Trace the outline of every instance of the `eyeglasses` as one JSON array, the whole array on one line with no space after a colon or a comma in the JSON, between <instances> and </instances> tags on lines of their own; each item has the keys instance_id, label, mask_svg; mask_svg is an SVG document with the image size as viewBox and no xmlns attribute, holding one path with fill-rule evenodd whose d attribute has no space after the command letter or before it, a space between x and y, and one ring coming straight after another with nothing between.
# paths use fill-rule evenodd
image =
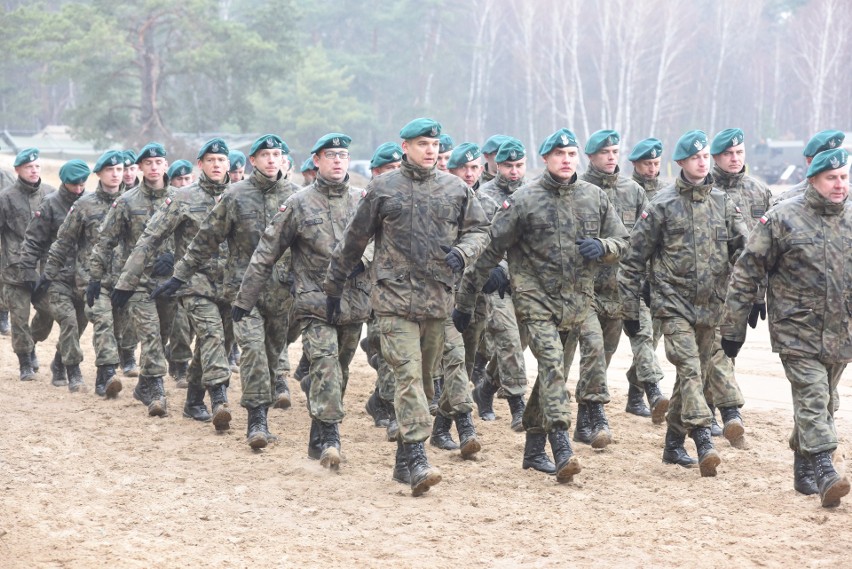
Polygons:
<instances>
[{"instance_id":1,"label":"eyeglasses","mask_svg":"<svg viewBox=\"0 0 852 569\"><path fill-rule=\"evenodd\" d=\"M338 158L341 160L345 160L349 159L349 153L344 151L337 152L328 150L328 151L323 152L323 156L327 159L332 160Z\"/></svg>"}]
</instances>

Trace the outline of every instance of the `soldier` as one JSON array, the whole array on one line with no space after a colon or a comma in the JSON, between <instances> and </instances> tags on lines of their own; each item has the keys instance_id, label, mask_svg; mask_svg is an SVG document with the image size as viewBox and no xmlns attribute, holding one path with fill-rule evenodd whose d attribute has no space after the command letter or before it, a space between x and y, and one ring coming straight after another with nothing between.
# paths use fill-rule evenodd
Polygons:
<instances>
[{"instance_id":1,"label":"soldier","mask_svg":"<svg viewBox=\"0 0 852 569\"><path fill-rule=\"evenodd\" d=\"M633 164L633 174L632 179L645 190L647 201L652 200L659 188L659 180L661 161L663 146L661 140L654 138L648 138L638 142L629 155L628 160Z\"/></svg>"},{"instance_id":2,"label":"soldier","mask_svg":"<svg viewBox=\"0 0 852 569\"><path fill-rule=\"evenodd\" d=\"M497 134L490 137L481 148L482 153L485 163L481 178L481 184L491 180L496 176L497 170L496 163L494 159L499 148L502 143L507 141L513 138L506 135Z\"/></svg>"},{"instance_id":3,"label":"soldier","mask_svg":"<svg viewBox=\"0 0 852 569\"><path fill-rule=\"evenodd\" d=\"M124 377L138 377L138 370L135 357L136 347L139 343L133 323L126 306L113 311L115 330L115 338L118 343L119 349L120 364ZM137 158L136 151L127 148L124 152L124 167L123 178L124 186L122 192L136 188L140 182L138 175L139 167L136 162ZM120 265L113 269L120 272ZM117 278L117 274L113 276Z\"/></svg>"},{"instance_id":4,"label":"soldier","mask_svg":"<svg viewBox=\"0 0 852 569\"><path fill-rule=\"evenodd\" d=\"M730 265L742 251L747 231L741 213L725 193L713 187L707 135L696 129L684 134L678 141L673 158L682 169L674 184L660 191L641 214L630 236L630 250L621 263L618 279L624 314L624 330L630 338L640 330L639 306L643 281L649 261L653 263L648 279L650 283L650 306L653 316L660 319L668 359L678 370L666 418L668 424L663 455L663 463L690 466L695 462L683 448L686 432L690 433L696 445L701 476L714 476L721 460L712 443L710 431L711 413L704 395L704 379L708 371Z\"/></svg>"},{"instance_id":5,"label":"soldier","mask_svg":"<svg viewBox=\"0 0 852 569\"><path fill-rule=\"evenodd\" d=\"M114 200L123 190L124 155L119 151L107 151L98 158L93 170L99 181L96 191L82 196L74 203L57 232L56 238L50 247L44 269L44 277L50 281L64 280L67 258L77 255L74 263L75 281L70 288L82 294L90 280L89 266L91 252L99 237L99 228ZM115 367L119 362L118 347L115 334L115 315L106 296L96 298L87 294L85 315L92 324L93 332L92 338L97 369L94 393L102 397L115 398L123 386L116 374ZM102 281L105 288L111 290L115 279L114 270L110 259L109 276Z\"/></svg>"},{"instance_id":6,"label":"soldier","mask_svg":"<svg viewBox=\"0 0 852 569\"><path fill-rule=\"evenodd\" d=\"M230 183L235 183L243 180L245 176L246 155L242 152L234 149L235 150L230 150L228 157L230 165L229 174Z\"/></svg>"},{"instance_id":7,"label":"soldier","mask_svg":"<svg viewBox=\"0 0 852 569\"><path fill-rule=\"evenodd\" d=\"M140 152L137 159L143 179L137 187L124 193L113 202L102 225L99 239L90 256L90 280L86 293L96 299L113 265L122 266L143 232L148 221L168 194L168 185L166 151L161 144L153 142L146 145ZM164 339L168 338L175 312L175 299L152 300L149 295L159 283L153 272L158 270L170 255L173 260L173 243L169 242L160 249L136 287L120 290L117 283L110 294L113 307L120 309L126 305L131 319L141 341L141 369L134 397L148 407L149 416L161 416L167 415L167 403L163 380L166 370ZM113 248L121 246L121 256L113 259Z\"/></svg>"},{"instance_id":8,"label":"soldier","mask_svg":"<svg viewBox=\"0 0 852 569\"><path fill-rule=\"evenodd\" d=\"M131 149L124 150L124 164L123 181L125 185L125 191L135 188L140 182L138 175L139 167L137 160L138 156L135 151Z\"/></svg>"},{"instance_id":9,"label":"soldier","mask_svg":"<svg viewBox=\"0 0 852 569\"><path fill-rule=\"evenodd\" d=\"M824 151L841 147L845 139L845 134L839 130L822 130L815 134L808 142L803 150L803 154L805 158L806 165L810 166L815 156L819 153ZM808 181L806 177L799 183L793 186L772 199L771 206L775 206L782 201L803 194L808 185Z\"/></svg>"},{"instance_id":10,"label":"soldier","mask_svg":"<svg viewBox=\"0 0 852 569\"><path fill-rule=\"evenodd\" d=\"M31 289L33 305L38 305L46 298L49 302L50 312L59 323L60 333L55 355L51 367L53 385L67 384L70 392L84 391L85 387L79 364L83 361L83 354L80 348L79 339L87 323L82 296L75 287L75 257L68 254L57 275L39 275L40 266L46 258L51 244L56 241L58 231L69 211L85 190L85 184L91 172L86 163L78 159L71 159L60 168L59 176L62 183L58 190L44 197L28 226L18 260L13 267L21 273Z\"/></svg>"},{"instance_id":11,"label":"soldier","mask_svg":"<svg viewBox=\"0 0 852 569\"><path fill-rule=\"evenodd\" d=\"M29 320L32 291L24 275L10 267L16 260L25 236L27 226L44 197L57 189L43 182L40 177L41 165L38 148L25 148L15 157L14 166L17 177L15 183L0 192L0 277L3 283L3 295L10 313L13 351L18 355L21 381L33 380L39 367L35 352L35 343L46 339L52 327L53 320L47 299L43 298L35 304L36 312L31 324Z\"/></svg>"},{"instance_id":12,"label":"soldier","mask_svg":"<svg viewBox=\"0 0 852 569\"><path fill-rule=\"evenodd\" d=\"M313 157L309 156L302 165L300 172L303 177L303 186L308 186L313 183L316 179L317 173L316 166L313 161Z\"/></svg>"},{"instance_id":13,"label":"soldier","mask_svg":"<svg viewBox=\"0 0 852 569\"><path fill-rule=\"evenodd\" d=\"M193 166L189 161L181 159L171 164L167 172L170 186L174 188L180 188L188 186L193 183Z\"/></svg>"},{"instance_id":14,"label":"soldier","mask_svg":"<svg viewBox=\"0 0 852 569\"><path fill-rule=\"evenodd\" d=\"M229 187L200 226L181 259L175 266L174 276L177 281L186 283L218 253L221 244L227 243L228 253L222 298L228 303L233 302L251 257L265 229L286 199L298 190L298 186L285 180L283 171L289 149L281 138L272 133L256 139L248 156L254 170L248 178ZM275 402L273 395L289 389L285 383L275 382L281 353L286 346L292 300L287 283L290 257L286 255L277 265L275 273L265 282L257 303L247 316L234 321L234 333L241 349L240 376L242 387L241 405L248 410L247 443L253 449L260 449L278 440L268 429L267 420L268 408Z\"/></svg>"},{"instance_id":15,"label":"soldier","mask_svg":"<svg viewBox=\"0 0 852 569\"><path fill-rule=\"evenodd\" d=\"M330 262L324 288L328 298L328 315L333 320L340 309L345 282L358 263L370 239L375 236L375 252L371 271L374 284L371 295L371 304L381 332L381 353L391 367L395 385L394 405L400 428L393 479L403 482L409 480L413 495L418 496L442 480L440 471L428 463L423 442L429 437L430 417L428 403L433 394L432 371L440 358L444 342L444 323L450 312L455 275L480 254L486 245L488 223L484 213L468 187L454 176L436 170L441 125L434 120L422 118L411 121L400 132L404 154L401 168L373 179ZM472 423L463 424L459 420L460 439L475 435Z\"/></svg>"},{"instance_id":16,"label":"soldier","mask_svg":"<svg viewBox=\"0 0 852 569\"><path fill-rule=\"evenodd\" d=\"M803 195L783 201L763 215L750 236L745 250L736 264L726 296L726 308L721 341L727 356L735 358L744 342L754 299L768 278L769 328L773 352L778 352L791 386L794 411L794 425L789 444L794 453L794 489L806 495L819 493L822 507L837 507L850 490L850 480L835 471L831 456L838 444L832 399L847 363L852 360L852 337L849 333L851 316L852 268L849 236L852 232L852 207L849 203L849 157L845 149L822 151L815 156L807 171L807 186Z\"/></svg>"},{"instance_id":17,"label":"soldier","mask_svg":"<svg viewBox=\"0 0 852 569\"><path fill-rule=\"evenodd\" d=\"M524 186L503 202L492 223L490 244L463 281L452 318L461 331L469 324L475 296L496 264L507 254L513 300L518 316L527 327L532 351L538 362L538 374L523 416L526 439L522 466L553 474L559 483L569 483L582 467L573 452L567 432L571 423L570 396L566 386L567 362L572 361L583 323L592 312L594 278L601 262L615 262L625 251L628 235L611 203L602 190L578 178L576 170L579 160L578 145L573 133L563 127L544 140L539 150L545 164L545 171L540 178ZM545 451L545 437L550 441L556 464L550 461Z\"/></svg>"},{"instance_id":18,"label":"soldier","mask_svg":"<svg viewBox=\"0 0 852 569\"><path fill-rule=\"evenodd\" d=\"M375 151L370 161L371 175L374 178L384 173L401 168L403 151L401 147L397 144L392 142L386 142L379 146Z\"/></svg>"},{"instance_id":19,"label":"soldier","mask_svg":"<svg viewBox=\"0 0 852 569\"><path fill-rule=\"evenodd\" d=\"M454 147L454 141L450 135L442 133L439 139L439 151L437 163L437 167L440 171L447 172L447 162L448 162L452 151Z\"/></svg>"},{"instance_id":20,"label":"soldier","mask_svg":"<svg viewBox=\"0 0 852 569\"><path fill-rule=\"evenodd\" d=\"M0 335L8 336L10 333L8 309L2 294L2 290L0 290ZM16 177L14 173L3 168L0 168L0 190L1 190L15 183Z\"/></svg>"}]
</instances>

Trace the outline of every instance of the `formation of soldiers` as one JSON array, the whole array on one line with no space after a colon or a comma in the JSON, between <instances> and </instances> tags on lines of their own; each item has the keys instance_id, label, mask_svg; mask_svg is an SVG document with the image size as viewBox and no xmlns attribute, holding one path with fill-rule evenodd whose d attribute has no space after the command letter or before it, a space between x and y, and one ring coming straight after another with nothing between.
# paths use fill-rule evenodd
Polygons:
<instances>
[{"instance_id":1,"label":"formation of soldiers","mask_svg":"<svg viewBox=\"0 0 852 569\"><path fill-rule=\"evenodd\" d=\"M571 442L604 450L613 440L605 409L610 400L607 369L624 330L633 351L626 412L667 425L661 460L714 477L721 460L712 437L722 437L735 449L745 448L744 402L733 369L748 329L768 317L773 350L779 353L792 389L794 489L805 495L819 494L822 506L835 507L851 486L833 467L838 380L852 355L852 207L848 204L849 159L840 131L817 132L806 147L807 179L773 201L769 188L746 173L744 132L732 127L713 136L690 130L677 141L672 158L682 168L672 184L659 183L662 141L648 137L629 153L632 178L619 170L621 139L615 130L596 131L583 146L589 168L579 174L580 144L571 130L559 128L537 148L545 170L533 180L526 177L529 152L517 138L496 134L482 145L454 142L434 119L413 120L400 131L401 142L379 145L370 161L372 179L364 190L349 185L349 136L340 132L320 136L300 170L305 188L290 181L294 168L287 144L274 133L257 138L246 157L217 137L202 145L195 165L180 159L169 166L166 148L154 141L139 151L106 151L92 167L73 159L61 167L59 189L41 182L38 148L20 151L0 193L0 277L10 336L24 382L40 369L35 349L57 321L61 333L50 368L53 385L85 392L79 336L92 322L97 396L115 399L123 389L122 377L138 377L133 393L152 417L168 415L166 374L187 390L182 415L227 431L234 411L227 397L231 375L239 373L247 419L246 444L258 450L278 441L267 425L269 409L291 406L287 346L301 337L303 354L293 375L305 393L312 422L307 454L332 471L341 468L340 432L349 367L359 345L378 374L365 410L398 446L392 477L419 496L441 481L441 472L428 461L424 443L471 458L481 450L472 415L493 422L495 396L506 398L513 430L526 435L522 465L569 483L582 469ZM654 352L661 337L677 375L670 398L658 388L663 374ZM578 347L581 355L573 436L571 397L565 382ZM524 351L529 346L539 369L528 396ZM83 191L91 174L99 178L95 192ZM687 434L695 441L696 459L684 446Z\"/></svg>"}]
</instances>

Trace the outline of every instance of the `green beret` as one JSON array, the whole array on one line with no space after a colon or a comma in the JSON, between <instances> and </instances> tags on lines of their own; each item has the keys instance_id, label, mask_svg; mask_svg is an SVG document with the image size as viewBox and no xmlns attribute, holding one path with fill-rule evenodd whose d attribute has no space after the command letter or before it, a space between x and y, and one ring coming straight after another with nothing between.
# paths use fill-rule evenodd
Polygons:
<instances>
[{"instance_id":1,"label":"green beret","mask_svg":"<svg viewBox=\"0 0 852 569\"><path fill-rule=\"evenodd\" d=\"M824 171L838 169L848 164L849 153L844 149L839 148L820 152L813 159L806 173L806 177L810 178Z\"/></svg>"},{"instance_id":2,"label":"green beret","mask_svg":"<svg viewBox=\"0 0 852 569\"><path fill-rule=\"evenodd\" d=\"M63 184L80 184L85 183L91 173L91 171L86 163L79 159L72 159L65 163L59 170L59 178Z\"/></svg>"},{"instance_id":3,"label":"green beret","mask_svg":"<svg viewBox=\"0 0 852 569\"><path fill-rule=\"evenodd\" d=\"M35 161L39 158L39 149L32 147L30 148L26 148L20 151L16 156L14 163L14 167L18 167Z\"/></svg>"},{"instance_id":4,"label":"green beret","mask_svg":"<svg viewBox=\"0 0 852 569\"><path fill-rule=\"evenodd\" d=\"M100 172L103 168L120 165L124 165L125 156L123 152L115 150L111 150L102 154L97 161L92 172L96 173Z\"/></svg>"},{"instance_id":5,"label":"green beret","mask_svg":"<svg viewBox=\"0 0 852 569\"><path fill-rule=\"evenodd\" d=\"M454 142L451 136L447 134L441 134L439 138L440 144L439 153L445 153L453 150L454 146Z\"/></svg>"},{"instance_id":6,"label":"green beret","mask_svg":"<svg viewBox=\"0 0 852 569\"><path fill-rule=\"evenodd\" d=\"M178 177L184 176L188 175L192 173L193 167L189 161L181 159L174 162L168 169L167 176L171 179Z\"/></svg>"},{"instance_id":7,"label":"green beret","mask_svg":"<svg viewBox=\"0 0 852 569\"><path fill-rule=\"evenodd\" d=\"M309 156L303 163L299 171L302 173L309 171L316 171L317 168L313 160L313 156Z\"/></svg>"},{"instance_id":8,"label":"green beret","mask_svg":"<svg viewBox=\"0 0 852 569\"><path fill-rule=\"evenodd\" d=\"M127 167L133 164L137 164L137 155L135 151L131 149L127 149L123 151L124 162L124 166Z\"/></svg>"},{"instance_id":9,"label":"green beret","mask_svg":"<svg viewBox=\"0 0 852 569\"><path fill-rule=\"evenodd\" d=\"M489 137L485 143L482 148L482 154L493 154L497 152L501 144L507 141L512 139L512 137L506 135L499 134Z\"/></svg>"},{"instance_id":10,"label":"green beret","mask_svg":"<svg viewBox=\"0 0 852 569\"><path fill-rule=\"evenodd\" d=\"M673 160L677 161L688 158L708 146L707 134L700 130L691 130L682 135L676 144Z\"/></svg>"},{"instance_id":11,"label":"green beret","mask_svg":"<svg viewBox=\"0 0 852 569\"><path fill-rule=\"evenodd\" d=\"M142 148L137 158L136 162L137 164L148 158L165 158L167 154L163 145L156 142L151 142Z\"/></svg>"},{"instance_id":12,"label":"green beret","mask_svg":"<svg viewBox=\"0 0 852 569\"><path fill-rule=\"evenodd\" d=\"M205 143L201 148L197 156L197 160L201 160L205 154L218 154L228 156L229 154L229 150L226 143L220 138L213 138Z\"/></svg>"},{"instance_id":13,"label":"green beret","mask_svg":"<svg viewBox=\"0 0 852 569\"><path fill-rule=\"evenodd\" d=\"M370 169L378 168L383 166L401 161L403 153L402 149L398 144L391 142L386 142L379 146L375 151L371 159L370 164Z\"/></svg>"},{"instance_id":14,"label":"green beret","mask_svg":"<svg viewBox=\"0 0 852 569\"><path fill-rule=\"evenodd\" d=\"M441 124L429 118L419 118L410 122L401 129L399 135L401 139L408 140L423 136L424 137L439 138L441 131Z\"/></svg>"},{"instance_id":15,"label":"green beret","mask_svg":"<svg viewBox=\"0 0 852 569\"><path fill-rule=\"evenodd\" d=\"M524 146L518 139L510 138L509 140L501 144L495 156L495 162L500 163L508 161L514 161L523 159L526 155Z\"/></svg>"},{"instance_id":16,"label":"green beret","mask_svg":"<svg viewBox=\"0 0 852 569\"><path fill-rule=\"evenodd\" d=\"M713 138L710 150L711 155L716 155L720 154L729 148L744 143L744 134L742 130L738 128L730 128L721 131Z\"/></svg>"},{"instance_id":17,"label":"green beret","mask_svg":"<svg viewBox=\"0 0 852 569\"><path fill-rule=\"evenodd\" d=\"M339 133L328 133L318 139L309 152L314 155L321 150L328 148L338 148L347 149L351 142L351 138L345 134Z\"/></svg>"},{"instance_id":18,"label":"green beret","mask_svg":"<svg viewBox=\"0 0 852 569\"><path fill-rule=\"evenodd\" d=\"M266 134L257 139L252 145L250 149L249 156L254 156L255 153L263 149L279 149L285 154L289 154L290 150L286 143L278 136L273 134Z\"/></svg>"},{"instance_id":19,"label":"green beret","mask_svg":"<svg viewBox=\"0 0 852 569\"><path fill-rule=\"evenodd\" d=\"M229 171L234 171L237 169L246 165L246 157L244 153L238 150L231 150L228 155L230 164Z\"/></svg>"},{"instance_id":20,"label":"green beret","mask_svg":"<svg viewBox=\"0 0 852 569\"><path fill-rule=\"evenodd\" d=\"M615 130L599 130L591 135L585 146L585 153L588 155L594 154L606 147L620 144L620 136Z\"/></svg>"},{"instance_id":21,"label":"green beret","mask_svg":"<svg viewBox=\"0 0 852 569\"><path fill-rule=\"evenodd\" d=\"M638 161L658 158L661 156L663 148L662 142L658 139L654 138L647 138L636 144L628 158L629 161L634 162Z\"/></svg>"},{"instance_id":22,"label":"green beret","mask_svg":"<svg viewBox=\"0 0 852 569\"><path fill-rule=\"evenodd\" d=\"M482 153L478 145L468 142L466 142L459 145L453 149L447 164L447 169L455 169L481 157Z\"/></svg>"},{"instance_id":23,"label":"green beret","mask_svg":"<svg viewBox=\"0 0 852 569\"><path fill-rule=\"evenodd\" d=\"M561 128L548 137L541 145L539 149L539 155L544 156L551 152L554 148L575 147L579 147L573 132L565 128Z\"/></svg>"},{"instance_id":24,"label":"green beret","mask_svg":"<svg viewBox=\"0 0 852 569\"><path fill-rule=\"evenodd\" d=\"M806 157L813 157L824 151L840 147L844 141L845 135L843 132L835 130L823 130L813 136L808 142L804 149L803 154Z\"/></svg>"}]
</instances>

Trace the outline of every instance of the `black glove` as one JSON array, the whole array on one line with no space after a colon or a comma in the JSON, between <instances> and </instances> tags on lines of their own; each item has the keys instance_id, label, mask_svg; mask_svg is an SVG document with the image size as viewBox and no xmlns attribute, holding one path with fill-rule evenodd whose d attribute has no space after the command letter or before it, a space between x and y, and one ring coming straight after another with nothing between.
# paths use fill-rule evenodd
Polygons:
<instances>
[{"instance_id":1,"label":"black glove","mask_svg":"<svg viewBox=\"0 0 852 569\"><path fill-rule=\"evenodd\" d=\"M578 245L580 254L588 260L597 260L605 254L605 250L603 245L599 240L592 238L585 238L574 242Z\"/></svg>"},{"instance_id":2,"label":"black glove","mask_svg":"<svg viewBox=\"0 0 852 569\"><path fill-rule=\"evenodd\" d=\"M153 265L152 276L159 277L168 275L173 271L175 258L173 252L164 252L155 261Z\"/></svg>"},{"instance_id":3,"label":"black glove","mask_svg":"<svg viewBox=\"0 0 852 569\"><path fill-rule=\"evenodd\" d=\"M31 295L34 291L36 286L36 281L28 280L27 281L23 281L23 286L27 288L30 291Z\"/></svg>"},{"instance_id":4,"label":"black glove","mask_svg":"<svg viewBox=\"0 0 852 569\"><path fill-rule=\"evenodd\" d=\"M351 272L346 279L352 279L365 272L366 268L362 260L358 262L358 263Z\"/></svg>"},{"instance_id":5,"label":"black glove","mask_svg":"<svg viewBox=\"0 0 852 569\"><path fill-rule=\"evenodd\" d=\"M43 275L42 274L37 282L32 292L31 298L33 302L36 302L42 298L47 292L52 282Z\"/></svg>"},{"instance_id":6,"label":"black glove","mask_svg":"<svg viewBox=\"0 0 852 569\"><path fill-rule=\"evenodd\" d=\"M623 328L626 335L630 338L634 338L639 332L641 328L640 320L623 320Z\"/></svg>"},{"instance_id":7,"label":"black glove","mask_svg":"<svg viewBox=\"0 0 852 569\"><path fill-rule=\"evenodd\" d=\"M761 320L766 320L766 307L765 303L754 303L749 314L748 319L748 324L752 329L756 328L758 320L758 316Z\"/></svg>"},{"instance_id":8,"label":"black glove","mask_svg":"<svg viewBox=\"0 0 852 569\"><path fill-rule=\"evenodd\" d=\"M166 281L158 286L150 295L150 299L154 300L161 296L165 296L169 297L173 296L178 289L186 283L175 277L171 277Z\"/></svg>"},{"instance_id":9,"label":"black glove","mask_svg":"<svg viewBox=\"0 0 852 569\"><path fill-rule=\"evenodd\" d=\"M250 310L246 310L238 306L234 305L233 304L231 312L232 320L234 322L238 322L242 320L244 316L248 315L250 312Z\"/></svg>"},{"instance_id":10,"label":"black glove","mask_svg":"<svg viewBox=\"0 0 852 569\"><path fill-rule=\"evenodd\" d=\"M452 313L452 318L454 325L458 332L463 333L469 326L471 321L472 315L467 313L462 312L456 309L454 309Z\"/></svg>"},{"instance_id":11,"label":"black glove","mask_svg":"<svg viewBox=\"0 0 852 569\"><path fill-rule=\"evenodd\" d=\"M721 345L726 356L732 359L736 358L744 342L740 342L732 340L727 339L723 337L721 340Z\"/></svg>"},{"instance_id":12,"label":"black glove","mask_svg":"<svg viewBox=\"0 0 852 569\"><path fill-rule=\"evenodd\" d=\"M650 282L646 280L643 284L641 292L641 296L643 301L646 306L650 309L651 301L651 291Z\"/></svg>"},{"instance_id":13,"label":"black glove","mask_svg":"<svg viewBox=\"0 0 852 569\"><path fill-rule=\"evenodd\" d=\"M452 270L455 273L461 272L465 266L463 258L457 249L441 245L440 247L442 251L446 253L445 262Z\"/></svg>"},{"instance_id":14,"label":"black glove","mask_svg":"<svg viewBox=\"0 0 852 569\"><path fill-rule=\"evenodd\" d=\"M86 300L87 304L90 308L93 307L95 300L99 298L101 289L101 285L100 281L96 281L92 280L87 284L86 291Z\"/></svg>"},{"instance_id":15,"label":"black glove","mask_svg":"<svg viewBox=\"0 0 852 569\"><path fill-rule=\"evenodd\" d=\"M119 308L123 307L127 303L134 293L134 290L123 290L114 288L110 296L111 298L111 303L113 308Z\"/></svg>"},{"instance_id":16,"label":"black glove","mask_svg":"<svg viewBox=\"0 0 852 569\"><path fill-rule=\"evenodd\" d=\"M491 270L488 278L482 288L482 293L489 294L498 291L501 299L504 298L505 294L509 289L510 282L501 267L496 267Z\"/></svg>"},{"instance_id":17,"label":"black glove","mask_svg":"<svg viewBox=\"0 0 852 569\"><path fill-rule=\"evenodd\" d=\"M327 296L326 304L327 308L326 318L328 323L332 324L336 324L338 320L341 313L341 298L337 297Z\"/></svg>"}]
</instances>

